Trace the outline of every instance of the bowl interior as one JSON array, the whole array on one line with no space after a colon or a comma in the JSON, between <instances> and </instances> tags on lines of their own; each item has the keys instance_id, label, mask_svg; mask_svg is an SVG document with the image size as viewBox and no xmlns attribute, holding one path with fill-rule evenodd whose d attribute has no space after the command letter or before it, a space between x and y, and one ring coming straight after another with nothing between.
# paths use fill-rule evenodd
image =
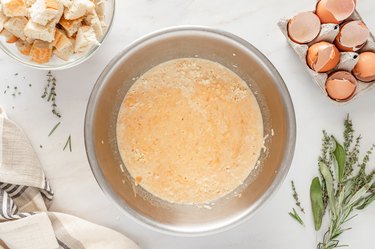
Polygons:
<instances>
[{"instance_id":1,"label":"bowl interior","mask_svg":"<svg viewBox=\"0 0 375 249\"><path fill-rule=\"evenodd\" d=\"M100 46L94 46L88 51L84 53L80 53L72 55L69 60L66 61L58 58L57 56L52 56L50 62L43 64L39 64L32 61L31 60L30 56L28 56L21 54L14 43L6 43L6 38L0 35L0 47L7 55L21 63L26 65L30 67L45 70L56 70L67 69L77 65L83 62L92 56L95 52ZM107 37L111 29L114 17L115 9L115 0L108 0L104 1L105 6L105 19L107 27L104 29L104 33L102 37L98 40L100 44L102 44Z\"/></svg>"},{"instance_id":2,"label":"bowl interior","mask_svg":"<svg viewBox=\"0 0 375 249\"><path fill-rule=\"evenodd\" d=\"M264 56L249 44L237 37L223 32L219 32L204 28L178 28L159 32L136 42L112 61L99 78L91 96L87 111L85 132L88 157L95 176L102 189L123 209L139 220L159 230L181 234L203 234L228 228L242 220L257 209L274 191L284 178L289 168L294 150L295 134L294 110L287 90L280 76ZM245 80L254 93L261 107L264 125L265 143L266 150L262 152L259 166L248 178L245 183L232 193L218 200L212 205L195 206L191 205L173 205L149 195L139 186L135 187L125 168L124 173L120 166L123 163L119 154L116 141L116 123L120 105L126 94L136 78L152 67L168 60L183 57L198 57L218 62L232 70Z\"/></svg>"}]
</instances>

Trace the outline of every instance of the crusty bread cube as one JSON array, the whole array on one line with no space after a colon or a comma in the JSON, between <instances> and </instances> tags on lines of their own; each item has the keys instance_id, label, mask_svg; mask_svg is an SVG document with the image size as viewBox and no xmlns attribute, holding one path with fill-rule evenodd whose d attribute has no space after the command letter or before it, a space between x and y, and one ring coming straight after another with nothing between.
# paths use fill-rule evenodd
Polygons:
<instances>
[{"instance_id":1,"label":"crusty bread cube","mask_svg":"<svg viewBox=\"0 0 375 249\"><path fill-rule=\"evenodd\" d=\"M55 49L53 50L53 54L54 54L58 57L63 60L68 61L73 54L74 53L73 48L73 46L69 46L71 47L68 47L62 50Z\"/></svg>"},{"instance_id":2,"label":"crusty bread cube","mask_svg":"<svg viewBox=\"0 0 375 249\"><path fill-rule=\"evenodd\" d=\"M74 51L79 53L80 52L86 52L92 47L96 45L100 45L96 38L96 35L92 27L88 26L83 26L78 30L77 34L76 39L74 50Z\"/></svg>"},{"instance_id":3,"label":"crusty bread cube","mask_svg":"<svg viewBox=\"0 0 375 249\"><path fill-rule=\"evenodd\" d=\"M98 17L96 12L94 10L87 15L84 20L87 25L92 27L94 29L97 39L101 38L103 35L103 29L101 23L101 22Z\"/></svg>"},{"instance_id":4,"label":"crusty bread cube","mask_svg":"<svg viewBox=\"0 0 375 249\"><path fill-rule=\"evenodd\" d=\"M42 64L49 62L51 57L52 51L52 47L50 43L43 41L39 40L35 40L31 48L30 52L31 60L37 63Z\"/></svg>"},{"instance_id":5,"label":"crusty bread cube","mask_svg":"<svg viewBox=\"0 0 375 249\"><path fill-rule=\"evenodd\" d=\"M29 10L30 14L30 17L33 22L40 24L44 26L58 15L60 7L63 5L56 0L36 0L36 1L31 7Z\"/></svg>"},{"instance_id":6,"label":"crusty bread cube","mask_svg":"<svg viewBox=\"0 0 375 249\"><path fill-rule=\"evenodd\" d=\"M19 38L15 36L11 33L5 29L4 28L0 34L5 37L5 39L7 43L15 43Z\"/></svg>"},{"instance_id":7,"label":"crusty bread cube","mask_svg":"<svg viewBox=\"0 0 375 249\"><path fill-rule=\"evenodd\" d=\"M67 47L72 47L73 45L71 41L67 36L64 31L60 29L56 29L55 36L55 38L53 42L52 41L52 46L59 50L62 50L66 48Z\"/></svg>"},{"instance_id":8,"label":"crusty bread cube","mask_svg":"<svg viewBox=\"0 0 375 249\"><path fill-rule=\"evenodd\" d=\"M0 5L0 32L3 30L5 22L8 20L8 17L3 13L1 3Z\"/></svg>"},{"instance_id":9,"label":"crusty bread cube","mask_svg":"<svg viewBox=\"0 0 375 249\"><path fill-rule=\"evenodd\" d=\"M35 23L31 20L29 20L24 30L25 34L28 38L36 39L48 42L52 42L54 38L56 28L54 27L47 26L43 26L39 24Z\"/></svg>"},{"instance_id":10,"label":"crusty bread cube","mask_svg":"<svg viewBox=\"0 0 375 249\"><path fill-rule=\"evenodd\" d=\"M72 20L77 19L84 16L88 13L95 9L95 4L89 0L73 0L70 6L64 10L64 15L65 19Z\"/></svg>"},{"instance_id":11,"label":"crusty bread cube","mask_svg":"<svg viewBox=\"0 0 375 249\"><path fill-rule=\"evenodd\" d=\"M4 24L4 28L11 33L17 37L23 40L27 39L24 33L24 29L28 22L27 18L25 17L11 17L13 18L9 18L9 20Z\"/></svg>"},{"instance_id":12,"label":"crusty bread cube","mask_svg":"<svg viewBox=\"0 0 375 249\"><path fill-rule=\"evenodd\" d=\"M25 1L23 0L0 0L4 14L9 17L22 16L27 16L28 14L28 13Z\"/></svg>"},{"instance_id":13,"label":"crusty bread cube","mask_svg":"<svg viewBox=\"0 0 375 249\"><path fill-rule=\"evenodd\" d=\"M29 54L30 56L31 46L32 48L32 43L29 43L20 39L18 39L16 43L16 46L19 51L23 54L28 56Z\"/></svg>"},{"instance_id":14,"label":"crusty bread cube","mask_svg":"<svg viewBox=\"0 0 375 249\"><path fill-rule=\"evenodd\" d=\"M104 0L92 0L92 1L95 5L95 10L97 14L97 15L102 23L106 22L105 21L105 7Z\"/></svg>"},{"instance_id":15,"label":"crusty bread cube","mask_svg":"<svg viewBox=\"0 0 375 249\"><path fill-rule=\"evenodd\" d=\"M60 21L60 25L63 27L66 32L68 36L68 37L72 37L73 35L77 33L78 29L82 26L82 22L83 18L79 18L74 20L68 20L63 17L62 17Z\"/></svg>"}]
</instances>

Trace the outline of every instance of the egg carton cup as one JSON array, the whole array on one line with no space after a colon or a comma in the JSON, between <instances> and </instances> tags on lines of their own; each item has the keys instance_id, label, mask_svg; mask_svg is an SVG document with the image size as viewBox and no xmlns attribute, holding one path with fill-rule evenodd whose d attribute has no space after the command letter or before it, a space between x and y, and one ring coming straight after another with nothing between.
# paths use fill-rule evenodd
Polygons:
<instances>
[{"instance_id":1,"label":"egg carton cup","mask_svg":"<svg viewBox=\"0 0 375 249\"><path fill-rule=\"evenodd\" d=\"M340 62L335 68L326 73L317 73L308 66L306 62L306 56L309 46L318 42L325 41L330 43L334 43L334 41L339 32L339 24L322 24L320 33L313 41L307 44L300 44L296 43L289 38L288 31L288 23L291 18L283 18L277 23L280 29L286 38L289 44L298 56L313 79L313 80L320 88L325 95L332 101L340 105L345 104L357 98L364 93L375 87L375 81L366 83L362 81L358 80L358 83L356 91L352 98L348 99L349 100L339 102L330 98L327 93L325 85L329 74L336 71L341 70L351 72L357 63L359 53L367 51L375 52L375 39L371 31L369 37L364 47L355 52L340 52ZM363 22L362 18L356 10L346 21L359 20Z\"/></svg>"}]
</instances>

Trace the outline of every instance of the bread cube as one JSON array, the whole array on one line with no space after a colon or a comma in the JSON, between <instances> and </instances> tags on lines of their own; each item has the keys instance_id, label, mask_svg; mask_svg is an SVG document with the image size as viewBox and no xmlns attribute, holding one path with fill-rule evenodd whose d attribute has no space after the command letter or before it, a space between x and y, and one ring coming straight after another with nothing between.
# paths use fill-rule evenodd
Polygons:
<instances>
[{"instance_id":1,"label":"bread cube","mask_svg":"<svg viewBox=\"0 0 375 249\"><path fill-rule=\"evenodd\" d=\"M8 20L8 17L3 13L1 3L0 5L0 32L3 30L5 22Z\"/></svg>"},{"instance_id":2,"label":"bread cube","mask_svg":"<svg viewBox=\"0 0 375 249\"><path fill-rule=\"evenodd\" d=\"M24 41L20 39L18 39L16 43L16 46L19 51L24 55L30 55L31 47L32 47L32 43L28 43L27 41Z\"/></svg>"},{"instance_id":3,"label":"bread cube","mask_svg":"<svg viewBox=\"0 0 375 249\"><path fill-rule=\"evenodd\" d=\"M94 29L97 39L101 38L103 35L103 30L101 22L97 14L94 9L94 11L90 12L84 19L85 23L89 26L90 26Z\"/></svg>"},{"instance_id":4,"label":"bread cube","mask_svg":"<svg viewBox=\"0 0 375 249\"><path fill-rule=\"evenodd\" d=\"M28 13L25 1L23 0L0 0L4 14L9 17L23 16L27 16L28 14Z\"/></svg>"},{"instance_id":5,"label":"bread cube","mask_svg":"<svg viewBox=\"0 0 375 249\"><path fill-rule=\"evenodd\" d=\"M9 20L4 24L4 28L11 33L17 37L23 40L27 39L24 33L24 29L28 22L27 18L25 17L11 17L13 18L9 18Z\"/></svg>"},{"instance_id":6,"label":"bread cube","mask_svg":"<svg viewBox=\"0 0 375 249\"><path fill-rule=\"evenodd\" d=\"M31 20L35 23L37 23L44 26L53 19L59 14L59 9L62 7L59 7L63 5L56 0L36 0L36 1L31 7L29 10Z\"/></svg>"},{"instance_id":7,"label":"bread cube","mask_svg":"<svg viewBox=\"0 0 375 249\"><path fill-rule=\"evenodd\" d=\"M5 29L4 28L0 34L5 37L6 42L9 43L15 43L18 39L19 38L15 36L11 33Z\"/></svg>"},{"instance_id":8,"label":"bread cube","mask_svg":"<svg viewBox=\"0 0 375 249\"><path fill-rule=\"evenodd\" d=\"M78 29L82 26L82 22L83 18L79 18L74 20L68 20L63 17L62 17L60 21L60 25L63 27L66 32L68 36L68 37L72 37L73 35L77 33Z\"/></svg>"},{"instance_id":9,"label":"bread cube","mask_svg":"<svg viewBox=\"0 0 375 249\"><path fill-rule=\"evenodd\" d=\"M79 28L76 38L74 49L75 52L86 52L92 47L96 45L100 45L101 44L97 41L95 32L93 28L89 26L81 26L83 27Z\"/></svg>"},{"instance_id":10,"label":"bread cube","mask_svg":"<svg viewBox=\"0 0 375 249\"><path fill-rule=\"evenodd\" d=\"M64 14L65 19L72 20L77 19L84 16L95 9L95 4L89 0L73 0L71 4L68 8L65 9Z\"/></svg>"},{"instance_id":11,"label":"bread cube","mask_svg":"<svg viewBox=\"0 0 375 249\"><path fill-rule=\"evenodd\" d=\"M39 40L35 40L31 48L30 52L31 60L39 64L43 64L49 62L51 57L52 51L52 47L50 43L43 41Z\"/></svg>"},{"instance_id":12,"label":"bread cube","mask_svg":"<svg viewBox=\"0 0 375 249\"><path fill-rule=\"evenodd\" d=\"M34 22L31 20L29 20L24 30L25 34L28 38L36 39L48 42L52 42L54 38L56 28L54 27L47 26L43 26Z\"/></svg>"}]
</instances>

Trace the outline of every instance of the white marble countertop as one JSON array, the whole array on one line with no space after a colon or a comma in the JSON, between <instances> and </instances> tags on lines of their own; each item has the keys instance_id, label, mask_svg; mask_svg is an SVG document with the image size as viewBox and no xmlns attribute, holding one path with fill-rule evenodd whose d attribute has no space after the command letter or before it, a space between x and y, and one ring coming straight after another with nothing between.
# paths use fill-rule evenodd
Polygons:
<instances>
[{"instance_id":1,"label":"white marble countertop","mask_svg":"<svg viewBox=\"0 0 375 249\"><path fill-rule=\"evenodd\" d=\"M293 204L290 187L290 180L294 178L303 203L310 212L309 187L312 178L317 172L316 164L320 149L321 132L324 128L339 135L342 130L342 122L346 114L350 113L357 129L364 137L364 145L368 146L375 141L375 91L371 91L352 103L344 106L337 106L328 101L309 77L276 25L277 21L284 16L289 16L298 11L313 9L314 0L216 0L118 0L116 17L113 29L108 39L91 59L79 66L69 70L54 73L58 79L57 94L57 103L63 116L62 124L52 137L47 136L52 127L57 123L57 119L51 115L49 106L41 97L46 80L45 72L30 69L18 64L0 51L0 104L4 106L10 118L16 121L27 133L37 152L54 189L55 197L51 210L69 213L117 230L132 238L143 248L165 249L179 247L179 249L201 248L286 249L315 248L317 238L312 227L312 217L305 215L306 228L301 227L287 215ZM278 192L254 217L232 230L217 235L195 238L180 238L160 234L140 225L117 209L101 191L92 175L86 157L83 136L84 113L90 92L99 74L112 57L134 40L150 32L165 27L183 24L205 25L229 31L246 39L266 55L281 73L289 89L295 106L298 130L297 145L294 160L288 177ZM347 243L353 248L367 249L374 248L375 240L375 205L373 205L348 224L354 229L347 232L341 242ZM357 8L371 30L375 33L375 2L371 0L360 0ZM3 93L7 85L11 87L18 86L22 94L16 97ZM61 151L69 134L72 135L73 152Z\"/></svg>"}]
</instances>

